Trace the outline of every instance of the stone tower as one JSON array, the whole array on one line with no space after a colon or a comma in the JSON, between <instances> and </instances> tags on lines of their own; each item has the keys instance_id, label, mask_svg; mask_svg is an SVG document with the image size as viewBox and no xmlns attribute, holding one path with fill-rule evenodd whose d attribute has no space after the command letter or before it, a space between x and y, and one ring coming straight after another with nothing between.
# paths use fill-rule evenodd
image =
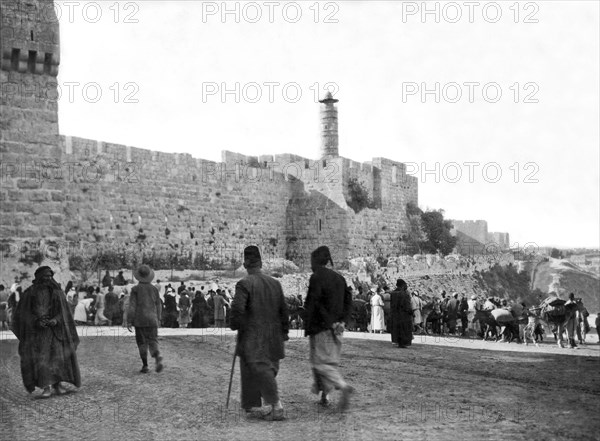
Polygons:
<instances>
[{"instance_id":1,"label":"stone tower","mask_svg":"<svg viewBox=\"0 0 600 441\"><path fill-rule=\"evenodd\" d=\"M37 150L43 158L47 152L54 157L56 152L46 150L51 146L57 146L58 138L58 107L57 78L60 55L59 36L59 24L52 0L13 0L0 5L1 39L0 79L2 86L1 104L2 108L2 142L16 143L29 142L39 142L43 145Z\"/></svg>"},{"instance_id":2,"label":"stone tower","mask_svg":"<svg viewBox=\"0 0 600 441\"><path fill-rule=\"evenodd\" d=\"M321 138L320 159L325 159L334 158L339 156L338 145L338 119L337 108L335 105L339 100L333 98L330 92L328 92L325 98L319 101L321 104L320 114L321 126Z\"/></svg>"},{"instance_id":3,"label":"stone tower","mask_svg":"<svg viewBox=\"0 0 600 441\"><path fill-rule=\"evenodd\" d=\"M39 264L42 256L47 256L47 244L57 244L64 236L63 192L65 182L61 175L60 163L62 155L59 139L57 77L60 54L59 35L59 24L52 0L12 0L0 3L0 159L2 170L0 182L0 204L2 208L0 219L0 245L3 259L0 272L4 280L13 280L12 274L6 274L17 271L32 274L35 268L25 268L23 261L33 265ZM60 273L63 262L44 262Z\"/></svg>"}]
</instances>

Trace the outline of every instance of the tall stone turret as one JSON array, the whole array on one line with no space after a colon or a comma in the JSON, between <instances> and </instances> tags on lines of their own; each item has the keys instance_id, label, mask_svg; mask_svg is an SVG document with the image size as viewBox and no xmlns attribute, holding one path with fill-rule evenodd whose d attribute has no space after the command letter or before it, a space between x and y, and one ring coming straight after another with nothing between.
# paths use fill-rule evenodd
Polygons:
<instances>
[{"instance_id":1,"label":"tall stone turret","mask_svg":"<svg viewBox=\"0 0 600 441\"><path fill-rule=\"evenodd\" d=\"M57 145L58 135L58 107L57 78L60 55L59 36L59 24L52 0L11 0L0 5L1 28L0 33L0 79L2 87L0 102L2 109L2 142L40 142L46 145ZM39 153L43 158L45 148L40 148ZM50 153L55 157L55 152Z\"/></svg>"},{"instance_id":2,"label":"tall stone turret","mask_svg":"<svg viewBox=\"0 0 600 441\"><path fill-rule=\"evenodd\" d=\"M61 280L60 273L65 270L63 258L48 262L48 245L55 247L64 236L63 190L66 182L60 175L61 169L54 164L60 164L62 158L58 122L58 90L57 79L60 54L59 35L59 24L52 0L12 0L0 2L0 161L1 165L0 192L0 203L2 210L0 217L0 247L3 251L0 272L2 280L13 280L13 276L25 273L31 276L37 264L41 263L52 266L58 276L57 280Z\"/></svg>"},{"instance_id":3,"label":"tall stone turret","mask_svg":"<svg viewBox=\"0 0 600 441\"><path fill-rule=\"evenodd\" d=\"M339 156L338 145L338 119L337 108L335 105L339 100L333 98L331 93L329 91L325 98L319 101L321 104L320 114L321 124L321 138L320 159L334 158Z\"/></svg>"}]
</instances>

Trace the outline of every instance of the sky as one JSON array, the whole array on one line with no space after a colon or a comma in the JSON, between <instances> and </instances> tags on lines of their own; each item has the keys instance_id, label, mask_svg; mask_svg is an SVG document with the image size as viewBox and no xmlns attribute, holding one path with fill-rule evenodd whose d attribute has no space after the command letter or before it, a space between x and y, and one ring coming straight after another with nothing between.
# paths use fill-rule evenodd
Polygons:
<instances>
[{"instance_id":1,"label":"sky","mask_svg":"<svg viewBox=\"0 0 600 441\"><path fill-rule=\"evenodd\" d=\"M189 153L198 158L220 161L222 149L249 155L292 153L316 160L320 152L319 98L329 89L339 101L339 155L363 162L379 156L406 163L410 173L419 178L419 205L424 209L444 209L446 218L466 220L487 219L489 231L509 232L512 246L600 247L599 32L599 3L594 1L480 2L426 2L360 1L314 2L206 2L196 1L56 2L59 17L61 46L59 119L60 133L159 151Z\"/></svg>"}]
</instances>

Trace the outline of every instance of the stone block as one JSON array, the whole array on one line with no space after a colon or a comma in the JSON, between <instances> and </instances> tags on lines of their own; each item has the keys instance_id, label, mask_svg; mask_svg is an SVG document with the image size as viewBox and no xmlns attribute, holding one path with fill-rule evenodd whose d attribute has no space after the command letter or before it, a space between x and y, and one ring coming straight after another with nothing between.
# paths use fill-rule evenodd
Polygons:
<instances>
[{"instance_id":1,"label":"stone block","mask_svg":"<svg viewBox=\"0 0 600 441\"><path fill-rule=\"evenodd\" d=\"M53 191L55 192L51 192L51 200L61 202L65 200L65 196L63 193Z\"/></svg>"},{"instance_id":2,"label":"stone block","mask_svg":"<svg viewBox=\"0 0 600 441\"><path fill-rule=\"evenodd\" d=\"M36 239L40 237L40 228L38 228L31 226L27 226L29 227L19 228L18 227L16 236L20 238L34 238Z\"/></svg>"},{"instance_id":3,"label":"stone block","mask_svg":"<svg viewBox=\"0 0 600 441\"><path fill-rule=\"evenodd\" d=\"M35 202L43 202L51 200L50 193L51 192L43 191L30 191L32 192L27 192L28 197L30 201Z\"/></svg>"},{"instance_id":4,"label":"stone block","mask_svg":"<svg viewBox=\"0 0 600 441\"><path fill-rule=\"evenodd\" d=\"M4 239L12 239L16 237L16 233L17 229L15 227L11 226L4 225L0 225L0 236Z\"/></svg>"},{"instance_id":5,"label":"stone block","mask_svg":"<svg viewBox=\"0 0 600 441\"><path fill-rule=\"evenodd\" d=\"M18 179L17 182L17 188L25 190L30 189L37 189L41 188L42 184L40 180L31 178L27 178L29 179Z\"/></svg>"},{"instance_id":6,"label":"stone block","mask_svg":"<svg viewBox=\"0 0 600 441\"><path fill-rule=\"evenodd\" d=\"M51 213L50 216L51 225L54 226L58 226L62 225L64 220L64 216L62 214L58 213Z\"/></svg>"},{"instance_id":7,"label":"stone block","mask_svg":"<svg viewBox=\"0 0 600 441\"><path fill-rule=\"evenodd\" d=\"M47 238L62 238L63 236L63 229L59 227L44 227L42 228L41 229L41 233L42 237Z\"/></svg>"}]
</instances>

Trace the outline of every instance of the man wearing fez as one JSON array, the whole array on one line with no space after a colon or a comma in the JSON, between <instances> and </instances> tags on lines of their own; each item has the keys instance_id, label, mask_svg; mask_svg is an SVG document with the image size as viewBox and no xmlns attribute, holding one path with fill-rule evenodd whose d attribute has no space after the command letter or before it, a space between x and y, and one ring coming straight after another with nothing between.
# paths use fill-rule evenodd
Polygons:
<instances>
[{"instance_id":1,"label":"man wearing fez","mask_svg":"<svg viewBox=\"0 0 600 441\"><path fill-rule=\"evenodd\" d=\"M129 300L129 307L127 315L128 324L126 329L131 332L131 326L135 326L135 337L139 352L143 365L140 373L146 373L149 371L147 357L149 348L151 357L155 358L156 368L156 372L161 372L163 369L162 358L160 355L158 345L158 334L157 329L160 324L162 306L157 288L150 284L154 277L154 273L152 269L146 265L140 265L133 273L134 277L140 282L132 288Z\"/></svg>"},{"instance_id":2,"label":"man wearing fez","mask_svg":"<svg viewBox=\"0 0 600 441\"><path fill-rule=\"evenodd\" d=\"M281 285L277 280L262 273L262 263L259 249L255 246L249 246L244 249L244 266L249 274L236 284L234 297L231 308L230 328L237 331L237 354L240 358L241 388L241 407L245 409L248 416L258 416L270 420L281 420L285 417L279 397L276 379L279 368L279 361L284 358L284 341L288 341L288 312ZM261 408L261 397L266 405Z\"/></svg>"},{"instance_id":3,"label":"man wearing fez","mask_svg":"<svg viewBox=\"0 0 600 441\"><path fill-rule=\"evenodd\" d=\"M80 372L76 355L76 351L79 341L74 321L67 303L65 295L60 286L53 278L54 273L50 267L42 266L35 271L35 278L32 285L23 293L15 311L12 330L19 341L19 353L21 361L21 373L26 390L30 393L38 387L43 389L42 398L49 398L52 394L52 387L58 396L67 392L59 382L68 382L80 388L81 383Z\"/></svg>"},{"instance_id":4,"label":"man wearing fez","mask_svg":"<svg viewBox=\"0 0 600 441\"><path fill-rule=\"evenodd\" d=\"M413 314L411 298L407 290L407 285L404 280L398 279L396 283L396 288L391 294L391 309L392 329L391 338L393 343L397 344L399 348L405 348L412 344L413 334Z\"/></svg>"},{"instance_id":5,"label":"man wearing fez","mask_svg":"<svg viewBox=\"0 0 600 441\"><path fill-rule=\"evenodd\" d=\"M321 246L311 253L311 266L313 273L310 278L307 296L305 302L305 334L309 336L310 352L310 358L314 379L312 393L321 394L320 404L324 406L329 405L328 394L334 389L340 390L342 394L339 403L340 410L344 410L348 407L350 394L355 390L346 383L338 370L341 354L343 333L352 311L352 302L351 293L346 284L344 277L326 266L329 262L333 266L331 255L327 246Z\"/></svg>"}]
</instances>

